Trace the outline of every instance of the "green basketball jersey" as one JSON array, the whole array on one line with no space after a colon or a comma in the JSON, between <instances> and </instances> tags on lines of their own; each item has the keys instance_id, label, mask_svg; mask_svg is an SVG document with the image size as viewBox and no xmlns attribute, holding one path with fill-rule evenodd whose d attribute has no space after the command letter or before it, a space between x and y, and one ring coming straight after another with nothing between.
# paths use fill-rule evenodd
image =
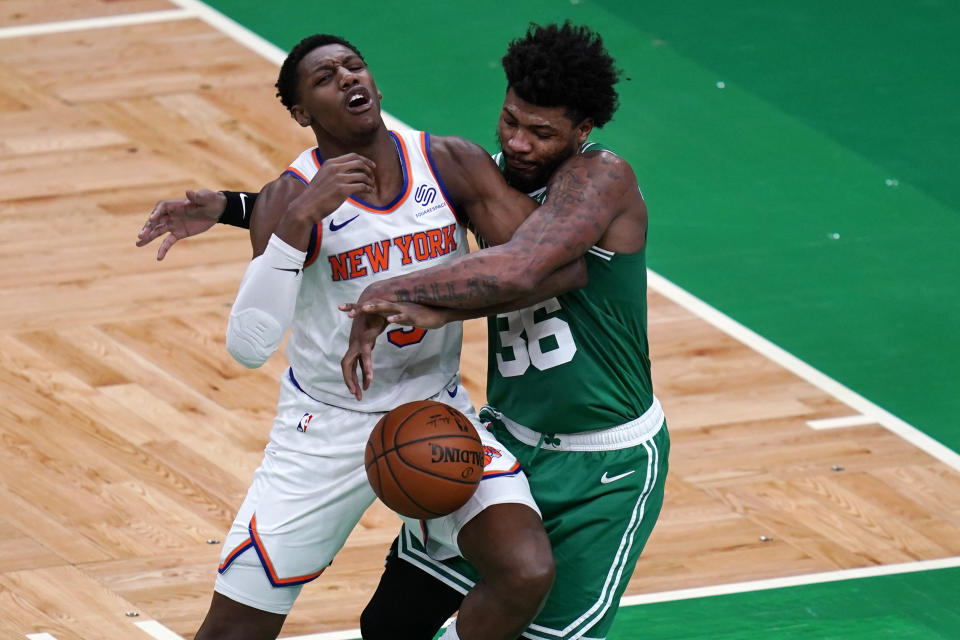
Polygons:
<instances>
[{"instance_id":1,"label":"green basketball jersey","mask_svg":"<svg viewBox=\"0 0 960 640\"><path fill-rule=\"evenodd\" d=\"M544 433L572 433L616 426L640 417L653 403L647 331L647 287L645 251L632 254L618 254L593 246L585 256L589 279L587 286L523 309L488 318L488 366L487 399L489 405L520 424ZM598 144L586 142L581 151L605 149ZM540 190L530 195L541 202L549 195ZM502 158L495 155L495 160L502 166Z\"/></svg>"}]
</instances>

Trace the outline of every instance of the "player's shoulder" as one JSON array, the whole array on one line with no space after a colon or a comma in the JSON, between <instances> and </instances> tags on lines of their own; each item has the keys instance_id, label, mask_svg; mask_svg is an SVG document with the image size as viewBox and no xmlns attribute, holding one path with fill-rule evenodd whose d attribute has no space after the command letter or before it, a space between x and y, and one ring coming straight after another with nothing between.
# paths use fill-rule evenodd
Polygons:
<instances>
[{"instance_id":1,"label":"player's shoulder","mask_svg":"<svg viewBox=\"0 0 960 640\"><path fill-rule=\"evenodd\" d=\"M441 158L445 161L462 163L476 160L482 158L489 160L490 156L484 149L474 142L458 136L441 136L425 134L429 140L430 150L435 159Z\"/></svg>"},{"instance_id":2,"label":"player's shoulder","mask_svg":"<svg viewBox=\"0 0 960 640\"><path fill-rule=\"evenodd\" d=\"M474 183L487 179L491 176L500 176L497 168L487 151L473 142L457 136L429 136L429 153L431 162L451 191L469 190Z\"/></svg>"},{"instance_id":3,"label":"player's shoulder","mask_svg":"<svg viewBox=\"0 0 960 640\"><path fill-rule=\"evenodd\" d=\"M587 140L580 148L579 156L590 162L606 164L618 164L630 166L628 162L608 146L592 141Z\"/></svg>"},{"instance_id":4,"label":"player's shoulder","mask_svg":"<svg viewBox=\"0 0 960 640\"><path fill-rule=\"evenodd\" d=\"M322 163L318 147L314 146L303 151L289 164L281 176L295 179L307 185Z\"/></svg>"},{"instance_id":5,"label":"player's shoulder","mask_svg":"<svg viewBox=\"0 0 960 640\"><path fill-rule=\"evenodd\" d=\"M580 153L576 156L578 163L590 169L602 169L607 177L617 180L624 180L635 185L636 177L633 169L629 162L606 145L588 140L581 146Z\"/></svg>"},{"instance_id":6,"label":"player's shoulder","mask_svg":"<svg viewBox=\"0 0 960 640\"><path fill-rule=\"evenodd\" d=\"M305 161L311 163L311 164L319 159L319 150L317 146L313 146L306 149L299 153L298 156L290 164L300 163Z\"/></svg>"}]
</instances>

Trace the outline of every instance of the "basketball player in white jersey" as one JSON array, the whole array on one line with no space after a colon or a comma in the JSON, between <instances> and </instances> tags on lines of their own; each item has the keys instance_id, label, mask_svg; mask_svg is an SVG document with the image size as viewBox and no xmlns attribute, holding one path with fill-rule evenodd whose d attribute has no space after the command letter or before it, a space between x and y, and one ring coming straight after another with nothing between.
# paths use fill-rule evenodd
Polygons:
<instances>
[{"instance_id":1,"label":"basketball player in white jersey","mask_svg":"<svg viewBox=\"0 0 960 640\"><path fill-rule=\"evenodd\" d=\"M381 119L378 90L358 50L339 37L320 35L306 38L287 56L277 83L278 95L299 125L313 128L318 146L302 153L258 198L249 224L255 256L245 274L228 322L227 347L238 361L251 368L265 363L291 329L287 352L291 367L282 377L277 415L262 462L224 544L212 605L196 638L275 638L302 585L322 574L374 497L362 466L366 437L383 413L408 400L433 399L453 405L472 419L487 446L498 448L473 499L452 515L425 522L429 551L438 558L464 555L483 575L461 605L459 632L464 639L514 638L525 628L545 599L554 580L551 549L520 465L481 425L458 376L461 329L457 323L435 330L389 328L377 342L378 378L359 400L344 387L339 361L347 346L352 321L337 309L338 303L355 300L369 283L446 262L467 252L465 229L468 224L493 243L506 241L536 203L508 187L490 157L479 147L462 139L433 137L423 132L389 132ZM543 296L582 285L583 264L572 263L543 281Z\"/></svg>"}]
</instances>

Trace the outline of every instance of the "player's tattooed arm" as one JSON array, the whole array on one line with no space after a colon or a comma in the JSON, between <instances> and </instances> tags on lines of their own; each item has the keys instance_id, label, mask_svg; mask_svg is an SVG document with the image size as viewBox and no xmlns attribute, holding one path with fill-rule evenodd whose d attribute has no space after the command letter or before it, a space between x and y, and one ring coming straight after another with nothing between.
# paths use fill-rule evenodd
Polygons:
<instances>
[{"instance_id":1,"label":"player's tattooed arm","mask_svg":"<svg viewBox=\"0 0 960 640\"><path fill-rule=\"evenodd\" d=\"M365 291L359 302L376 299L457 308L488 308L533 295L549 275L561 267L582 258L589 249L603 237L615 219L632 206L638 193L634 174L625 161L607 151L573 156L560 167L549 182L546 202L529 216L507 243L468 255L443 265L375 283Z\"/></svg>"},{"instance_id":2,"label":"player's tattooed arm","mask_svg":"<svg viewBox=\"0 0 960 640\"><path fill-rule=\"evenodd\" d=\"M357 318L361 313L378 315L390 323L426 329L435 329L452 322L498 314L528 307L536 303L556 296L571 290L584 287L588 281L585 260L581 259L563 266L554 272L540 283L529 295L486 307L456 308L415 303L408 300L399 301L367 298L361 307L354 303L342 304L338 307L352 318Z\"/></svg>"}]
</instances>

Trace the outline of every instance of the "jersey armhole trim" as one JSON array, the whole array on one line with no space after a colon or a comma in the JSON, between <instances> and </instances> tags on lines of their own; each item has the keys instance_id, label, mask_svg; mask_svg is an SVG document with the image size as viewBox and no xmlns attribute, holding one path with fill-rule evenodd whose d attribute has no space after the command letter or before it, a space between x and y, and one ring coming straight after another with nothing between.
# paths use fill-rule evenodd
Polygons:
<instances>
[{"instance_id":1,"label":"jersey armhole trim","mask_svg":"<svg viewBox=\"0 0 960 640\"><path fill-rule=\"evenodd\" d=\"M320 252L322 236L322 226L319 224L314 224L311 234L307 250L307 255L303 267L305 269L314 263Z\"/></svg>"},{"instance_id":2,"label":"jersey armhole trim","mask_svg":"<svg viewBox=\"0 0 960 640\"><path fill-rule=\"evenodd\" d=\"M430 172L440 189L441 194L448 207L458 221L462 224L469 226L469 221L453 206L446 187L436 168L430 149L430 134L426 132L420 132L421 146Z\"/></svg>"}]
</instances>

